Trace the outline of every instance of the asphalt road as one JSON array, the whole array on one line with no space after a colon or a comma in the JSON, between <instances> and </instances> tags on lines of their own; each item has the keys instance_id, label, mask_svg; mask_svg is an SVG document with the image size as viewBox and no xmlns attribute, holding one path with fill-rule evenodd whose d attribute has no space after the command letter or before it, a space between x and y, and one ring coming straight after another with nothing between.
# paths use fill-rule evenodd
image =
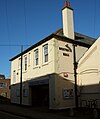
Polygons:
<instances>
[{"instance_id":1,"label":"asphalt road","mask_svg":"<svg viewBox=\"0 0 100 119\"><path fill-rule=\"evenodd\" d=\"M0 112L0 119L29 119L27 118L18 116L8 113L1 111Z\"/></svg>"}]
</instances>

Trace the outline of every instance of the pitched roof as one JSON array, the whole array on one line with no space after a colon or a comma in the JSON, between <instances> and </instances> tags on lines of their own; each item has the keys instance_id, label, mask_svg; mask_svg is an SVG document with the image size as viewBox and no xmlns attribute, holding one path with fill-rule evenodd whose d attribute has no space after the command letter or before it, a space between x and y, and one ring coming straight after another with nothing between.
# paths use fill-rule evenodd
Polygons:
<instances>
[{"instance_id":1,"label":"pitched roof","mask_svg":"<svg viewBox=\"0 0 100 119\"><path fill-rule=\"evenodd\" d=\"M81 43L86 43L84 44L92 45L96 40L96 39L82 34L75 32L75 41L77 41ZM64 36L63 33L63 29L62 28L58 30L55 32L55 34L60 36Z\"/></svg>"},{"instance_id":2,"label":"pitched roof","mask_svg":"<svg viewBox=\"0 0 100 119\"><path fill-rule=\"evenodd\" d=\"M91 37L86 36L82 34L78 33L75 32L75 40L70 39L64 36L63 33L63 29L62 28L58 30L47 37L38 42L27 49L25 50L21 53L10 59L9 61L12 61L22 55L33 49L38 46L42 44L43 43L44 43L54 37L54 38L58 38L56 39L60 40L58 39L63 40L67 42L68 42L82 46L86 47L90 47L95 41L97 39L95 39Z\"/></svg>"}]
</instances>

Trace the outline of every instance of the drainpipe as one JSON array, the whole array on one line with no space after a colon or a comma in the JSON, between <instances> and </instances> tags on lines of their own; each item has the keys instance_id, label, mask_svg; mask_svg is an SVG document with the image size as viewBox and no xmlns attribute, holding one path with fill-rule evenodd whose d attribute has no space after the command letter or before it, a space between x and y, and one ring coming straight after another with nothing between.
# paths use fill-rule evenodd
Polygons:
<instances>
[{"instance_id":1,"label":"drainpipe","mask_svg":"<svg viewBox=\"0 0 100 119\"><path fill-rule=\"evenodd\" d=\"M23 57L23 53L22 55L23 51L23 45L21 45L21 64L20 77L20 105L22 105L22 67Z\"/></svg>"},{"instance_id":2,"label":"drainpipe","mask_svg":"<svg viewBox=\"0 0 100 119\"><path fill-rule=\"evenodd\" d=\"M74 63L73 61L74 69L74 73L75 85L75 105L77 109L78 107L78 102L77 89L77 70L76 72L78 63L76 61L76 53L75 49L76 45L74 43L73 45L73 59Z\"/></svg>"}]
</instances>

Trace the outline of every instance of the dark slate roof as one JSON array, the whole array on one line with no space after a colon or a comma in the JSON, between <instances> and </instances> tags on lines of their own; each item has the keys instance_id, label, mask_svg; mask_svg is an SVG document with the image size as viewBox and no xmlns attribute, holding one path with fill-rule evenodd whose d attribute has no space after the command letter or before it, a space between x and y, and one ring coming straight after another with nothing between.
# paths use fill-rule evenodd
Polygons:
<instances>
[{"instance_id":1,"label":"dark slate roof","mask_svg":"<svg viewBox=\"0 0 100 119\"><path fill-rule=\"evenodd\" d=\"M23 52L17 55L11 59L9 60L12 61L22 55L33 49L38 46L42 44L43 43L44 43L54 37L55 38L57 38L59 40L64 40L64 41L72 43L78 45L82 46L87 47L89 48L95 41L97 39L90 37L86 36L82 34L78 33L75 32L75 40L70 39L64 36L63 33L63 29L62 28L58 30L47 37L38 42L27 49L23 51Z\"/></svg>"},{"instance_id":2,"label":"dark slate roof","mask_svg":"<svg viewBox=\"0 0 100 119\"><path fill-rule=\"evenodd\" d=\"M82 34L75 32L75 41L77 41L81 43L86 43L84 44L92 45L95 41L96 39ZM62 28L58 30L55 32L55 34L60 36L64 36L63 33L63 29Z\"/></svg>"}]
</instances>

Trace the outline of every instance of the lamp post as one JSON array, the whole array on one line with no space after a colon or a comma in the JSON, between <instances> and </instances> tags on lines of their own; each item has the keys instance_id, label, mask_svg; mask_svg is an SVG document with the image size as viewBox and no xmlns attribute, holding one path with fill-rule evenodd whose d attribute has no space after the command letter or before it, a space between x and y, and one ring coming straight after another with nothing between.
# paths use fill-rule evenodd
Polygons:
<instances>
[{"instance_id":1,"label":"lamp post","mask_svg":"<svg viewBox=\"0 0 100 119\"><path fill-rule=\"evenodd\" d=\"M74 43L73 45L73 59L74 63L73 61L74 67L74 73L75 85L75 105L77 109L78 107L78 102L77 89L77 70L76 72L78 63L76 61L76 53L75 49L76 45Z\"/></svg>"}]
</instances>

